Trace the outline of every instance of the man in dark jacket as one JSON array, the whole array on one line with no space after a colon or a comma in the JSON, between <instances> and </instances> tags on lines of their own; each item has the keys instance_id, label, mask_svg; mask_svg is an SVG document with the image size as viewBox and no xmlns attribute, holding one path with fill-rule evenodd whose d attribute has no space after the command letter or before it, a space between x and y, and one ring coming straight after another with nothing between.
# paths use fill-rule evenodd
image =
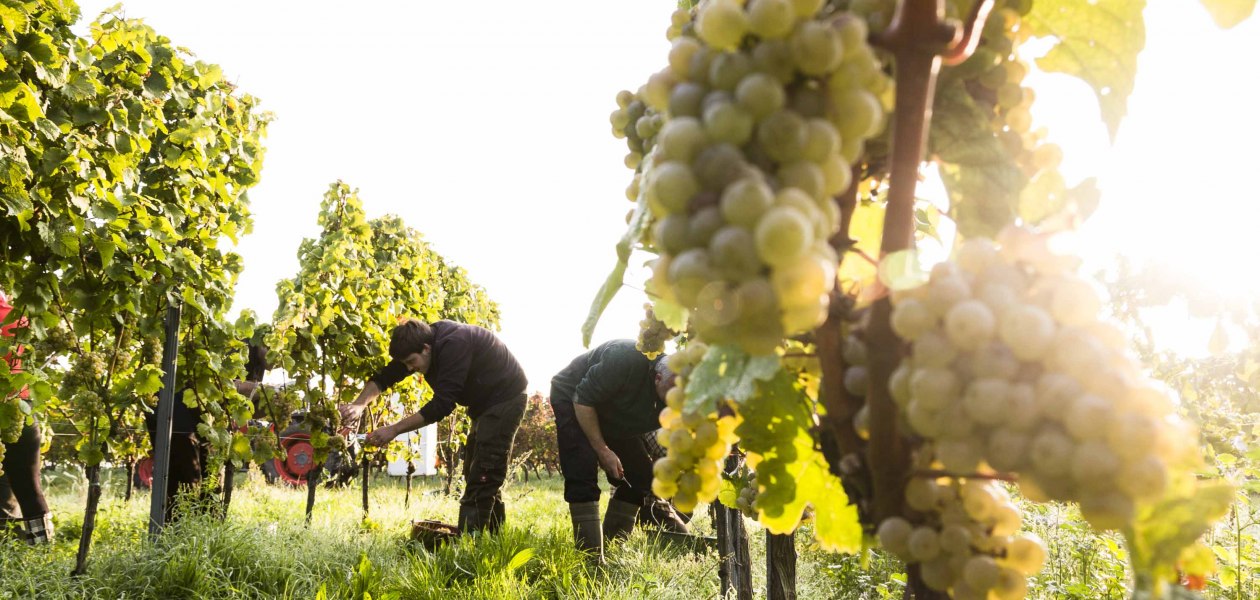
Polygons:
<instances>
[{"instance_id":1,"label":"man in dark jacket","mask_svg":"<svg viewBox=\"0 0 1260 600\"><path fill-rule=\"evenodd\" d=\"M565 480L564 497L569 504L577 546L596 555L602 554L603 538L613 539L629 536L641 507L651 498L653 456L645 438L659 429L659 414L664 405L664 397L675 381L662 356L650 360L637 350L633 340L624 339L606 342L579 356L552 379L550 400L555 417L561 470ZM601 467L615 488L601 528L598 509L600 492L597 473ZM670 529L687 528L670 509L665 525Z\"/></svg>"},{"instance_id":2,"label":"man in dark jacket","mask_svg":"<svg viewBox=\"0 0 1260 600\"><path fill-rule=\"evenodd\" d=\"M414 414L369 433L365 441L369 445L385 445L398 436L436 422L450 414L458 404L466 407L472 423L465 445L464 476L466 486L461 502L458 524L462 532L497 531L504 521L505 513L500 490L506 479L511 446L525 409L527 380L520 365L503 343L488 329L444 320L429 325L411 318L393 329L389 349L391 362L369 379L354 402L339 406L344 426L356 426L365 406L389 387L415 373L422 374L433 391L433 399Z\"/></svg>"}]
</instances>

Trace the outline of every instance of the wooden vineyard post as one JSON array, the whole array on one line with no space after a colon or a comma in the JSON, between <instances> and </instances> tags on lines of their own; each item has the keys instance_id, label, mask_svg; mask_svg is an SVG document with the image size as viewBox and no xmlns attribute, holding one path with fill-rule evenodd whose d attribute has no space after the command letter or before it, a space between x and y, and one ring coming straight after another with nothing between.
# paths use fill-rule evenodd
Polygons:
<instances>
[{"instance_id":1,"label":"wooden vineyard post","mask_svg":"<svg viewBox=\"0 0 1260 600\"><path fill-rule=\"evenodd\" d=\"M370 466L368 454L365 449L360 452L362 468L362 498L363 518L367 519L369 515L369 468Z\"/></svg>"},{"instance_id":2,"label":"wooden vineyard post","mask_svg":"<svg viewBox=\"0 0 1260 600\"><path fill-rule=\"evenodd\" d=\"M406 483L406 488L404 500L404 507L408 508L411 494L412 482L415 470L415 466L413 460L409 458L407 462Z\"/></svg>"},{"instance_id":3,"label":"wooden vineyard post","mask_svg":"<svg viewBox=\"0 0 1260 600\"><path fill-rule=\"evenodd\" d=\"M305 521L308 525L311 523L315 501L317 487L323 468L322 464L311 470L307 475L307 495L305 515Z\"/></svg>"},{"instance_id":4,"label":"wooden vineyard post","mask_svg":"<svg viewBox=\"0 0 1260 600\"><path fill-rule=\"evenodd\" d=\"M774 534L766 531L767 600L796 600L796 572L797 556L794 534Z\"/></svg>"},{"instance_id":5,"label":"wooden vineyard post","mask_svg":"<svg viewBox=\"0 0 1260 600\"><path fill-rule=\"evenodd\" d=\"M736 509L731 509L715 501L711 506L716 533L719 556L719 575L722 598L735 598L735 600L753 600L752 567L748 538L741 513ZM739 456L733 453L726 458L725 470L729 473L739 469Z\"/></svg>"},{"instance_id":6,"label":"wooden vineyard post","mask_svg":"<svg viewBox=\"0 0 1260 600\"><path fill-rule=\"evenodd\" d=\"M134 486L135 468L135 462L133 459L129 459L126 463L126 476L124 501L129 502L132 498Z\"/></svg>"},{"instance_id":7,"label":"wooden vineyard post","mask_svg":"<svg viewBox=\"0 0 1260 600\"><path fill-rule=\"evenodd\" d=\"M232 498L234 485L234 480L236 469L233 461L230 459L225 461L223 480L223 493L221 517L225 519L229 509Z\"/></svg>"}]
</instances>

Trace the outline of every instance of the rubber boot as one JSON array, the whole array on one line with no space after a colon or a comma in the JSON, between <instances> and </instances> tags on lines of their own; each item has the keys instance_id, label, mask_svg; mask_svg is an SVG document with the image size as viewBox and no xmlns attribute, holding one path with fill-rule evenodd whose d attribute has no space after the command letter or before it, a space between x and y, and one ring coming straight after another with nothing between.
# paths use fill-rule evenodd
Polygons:
<instances>
[{"instance_id":1,"label":"rubber boot","mask_svg":"<svg viewBox=\"0 0 1260 600\"><path fill-rule=\"evenodd\" d=\"M649 497L645 502L645 507L640 513L639 522L652 525L666 532L679 533L690 533L689 527L681 518L669 501L653 497Z\"/></svg>"},{"instance_id":2,"label":"rubber boot","mask_svg":"<svg viewBox=\"0 0 1260 600\"><path fill-rule=\"evenodd\" d=\"M587 552L596 562L603 562L603 536L600 525L599 502L569 503L569 505L574 531L575 544L578 549Z\"/></svg>"},{"instance_id":3,"label":"rubber boot","mask_svg":"<svg viewBox=\"0 0 1260 600\"><path fill-rule=\"evenodd\" d=\"M624 539L629 536L633 529L640 507L636 504L614 499L610 500L605 516L603 526L603 536L609 540Z\"/></svg>"},{"instance_id":4,"label":"rubber boot","mask_svg":"<svg viewBox=\"0 0 1260 600\"><path fill-rule=\"evenodd\" d=\"M461 534L468 535L483 530L484 524L481 519L481 515L476 506L465 505L461 505L459 511L457 525L460 530Z\"/></svg>"},{"instance_id":5,"label":"rubber boot","mask_svg":"<svg viewBox=\"0 0 1260 600\"><path fill-rule=\"evenodd\" d=\"M51 543L54 538L54 527L51 514L46 514L42 516L24 521L24 527L27 537L26 541L30 544L34 545Z\"/></svg>"}]
</instances>

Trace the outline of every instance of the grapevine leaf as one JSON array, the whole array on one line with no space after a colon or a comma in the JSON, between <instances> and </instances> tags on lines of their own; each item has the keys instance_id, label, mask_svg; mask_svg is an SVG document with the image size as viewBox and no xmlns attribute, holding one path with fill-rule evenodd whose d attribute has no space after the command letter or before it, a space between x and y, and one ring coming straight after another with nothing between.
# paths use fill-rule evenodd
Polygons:
<instances>
[{"instance_id":1,"label":"grapevine leaf","mask_svg":"<svg viewBox=\"0 0 1260 600\"><path fill-rule=\"evenodd\" d=\"M640 240L649 220L646 190L649 186L642 186L628 228L616 246L618 262L597 293L587 317L582 327L583 345L588 348L597 324L603 312L616 294L621 289L633 246ZM643 173L649 172L652 166L652 158L648 157L643 164Z\"/></svg>"},{"instance_id":2,"label":"grapevine leaf","mask_svg":"<svg viewBox=\"0 0 1260 600\"><path fill-rule=\"evenodd\" d=\"M721 477L720 486L717 499L720 503L728 508L737 509L737 501L739 494L739 490L732 479Z\"/></svg>"},{"instance_id":3,"label":"grapevine leaf","mask_svg":"<svg viewBox=\"0 0 1260 600\"><path fill-rule=\"evenodd\" d=\"M856 281L867 285L874 283L876 276L876 267L867 257L878 257L885 213L884 205L873 202L859 202L855 208L849 227L849 237L855 241L852 251L856 254L846 256L841 264L840 277L842 281L851 282Z\"/></svg>"},{"instance_id":4,"label":"grapevine leaf","mask_svg":"<svg viewBox=\"0 0 1260 600\"><path fill-rule=\"evenodd\" d=\"M778 356L751 356L736 346L715 345L709 347L703 359L694 369L688 378L686 390L686 411L691 412L697 411L706 414L716 409L718 400L726 399L741 402L753 396L756 391L755 383L759 380L770 380L780 371Z\"/></svg>"},{"instance_id":5,"label":"grapevine leaf","mask_svg":"<svg viewBox=\"0 0 1260 600\"><path fill-rule=\"evenodd\" d=\"M1225 29L1234 27L1251 16L1255 8L1256 0L1200 0L1218 26Z\"/></svg>"},{"instance_id":6,"label":"grapevine leaf","mask_svg":"<svg viewBox=\"0 0 1260 600\"><path fill-rule=\"evenodd\" d=\"M1025 184L1026 178L1013 162L1005 148L992 131L989 115L976 104L961 82L952 82L941 87L937 92L929 142L931 151L940 164L940 170L950 201L950 215L956 222L963 237L992 236L1014 220L1021 190Z\"/></svg>"},{"instance_id":7,"label":"grapevine leaf","mask_svg":"<svg viewBox=\"0 0 1260 600\"><path fill-rule=\"evenodd\" d=\"M1080 78L1093 88L1098 99L1103 119L1113 140L1120 124L1127 111L1127 100L1133 89L1137 66L1137 56L1145 45L1145 26L1142 14L1147 0L1037 0L1026 20L1033 35L1038 37L1051 36L1059 41L1047 54L1037 60L1038 67L1044 71L1071 75Z\"/></svg>"},{"instance_id":8,"label":"grapevine leaf","mask_svg":"<svg viewBox=\"0 0 1260 600\"><path fill-rule=\"evenodd\" d=\"M133 380L133 388L136 395L144 397L156 394L162 387L162 377L163 373L161 369L155 365L144 365L137 372Z\"/></svg>"},{"instance_id":9,"label":"grapevine leaf","mask_svg":"<svg viewBox=\"0 0 1260 600\"><path fill-rule=\"evenodd\" d=\"M830 472L825 459L816 449L811 431L814 424L811 404L800 388L795 375L782 371L772 380L758 384L758 394L741 405L739 411L742 421L737 430L743 448L750 456L749 464L755 465L757 479L759 520L771 533L782 534L793 532L799 524L807 506L814 506L815 534L821 546L828 550L853 552L861 546L862 532L856 508L850 504L840 481Z\"/></svg>"},{"instance_id":10,"label":"grapevine leaf","mask_svg":"<svg viewBox=\"0 0 1260 600\"><path fill-rule=\"evenodd\" d=\"M1065 208L1068 197L1066 185L1061 174L1054 170L1046 170L1034 176L1020 195L1019 206L1019 216L1025 223L1034 225L1050 217L1059 213Z\"/></svg>"},{"instance_id":11,"label":"grapevine leaf","mask_svg":"<svg viewBox=\"0 0 1260 600\"><path fill-rule=\"evenodd\" d=\"M658 297L653 303L653 312L657 318L671 330L677 332L686 331L689 315L688 310L684 307L672 301Z\"/></svg>"}]
</instances>

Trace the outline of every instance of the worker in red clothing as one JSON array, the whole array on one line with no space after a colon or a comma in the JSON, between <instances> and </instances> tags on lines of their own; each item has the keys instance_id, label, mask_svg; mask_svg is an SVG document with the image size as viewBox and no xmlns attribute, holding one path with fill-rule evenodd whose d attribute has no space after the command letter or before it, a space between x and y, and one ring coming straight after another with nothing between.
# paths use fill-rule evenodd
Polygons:
<instances>
[{"instance_id":1,"label":"worker in red clothing","mask_svg":"<svg viewBox=\"0 0 1260 600\"><path fill-rule=\"evenodd\" d=\"M52 518L41 485L42 456L41 452L42 440L38 425L32 421L24 424L17 439L12 442L4 442L3 475L0 479L0 524L7 531L20 522L27 542L33 544L50 543L55 535ZM12 308L5 293L0 291L0 336L14 337L13 329L27 326L25 317L8 323ZM11 372L21 372L20 346L3 357L10 367ZM17 395L25 401L29 397L29 390L25 386Z\"/></svg>"}]
</instances>

